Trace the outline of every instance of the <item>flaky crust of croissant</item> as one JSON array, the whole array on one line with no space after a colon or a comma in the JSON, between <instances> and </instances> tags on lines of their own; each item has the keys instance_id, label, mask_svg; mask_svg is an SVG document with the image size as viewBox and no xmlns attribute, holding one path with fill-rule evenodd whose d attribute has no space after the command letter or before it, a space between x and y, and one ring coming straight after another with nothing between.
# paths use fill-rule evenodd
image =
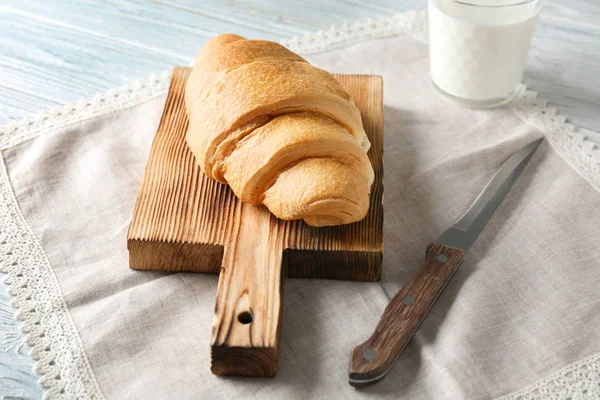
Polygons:
<instances>
[{"instance_id":1,"label":"flaky crust of croissant","mask_svg":"<svg viewBox=\"0 0 600 400\"><path fill-rule=\"evenodd\" d=\"M285 220L302 219L311 226L339 225L359 221L365 217L368 209L370 188L374 178L374 172L366 153L370 145L363 127L359 111L350 97L332 75L307 63L304 59L277 43L257 40L247 40L239 36L227 34L212 38L199 53L187 83L185 95L186 108L190 121L186 140L198 163L207 176L230 185L235 194L244 202L265 205L277 217Z\"/></svg>"}]
</instances>

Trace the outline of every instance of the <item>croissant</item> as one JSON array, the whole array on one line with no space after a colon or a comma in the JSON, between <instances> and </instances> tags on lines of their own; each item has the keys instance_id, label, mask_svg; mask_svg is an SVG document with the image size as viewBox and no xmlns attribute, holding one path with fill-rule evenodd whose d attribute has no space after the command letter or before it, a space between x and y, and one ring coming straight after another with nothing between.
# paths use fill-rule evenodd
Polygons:
<instances>
[{"instance_id":1,"label":"croissant","mask_svg":"<svg viewBox=\"0 0 600 400\"><path fill-rule=\"evenodd\" d=\"M303 219L308 224L316 227L351 223L363 219L368 211L370 187L374 179L374 172L367 155L370 144L362 125L360 112L348 94L331 74L313 66L296 54L274 42L248 39L227 33L209 40L196 59L185 90L185 103L189 124L186 140L199 165L208 177L228 184L241 201L252 204L263 204L277 217L286 220Z\"/></svg>"}]
</instances>

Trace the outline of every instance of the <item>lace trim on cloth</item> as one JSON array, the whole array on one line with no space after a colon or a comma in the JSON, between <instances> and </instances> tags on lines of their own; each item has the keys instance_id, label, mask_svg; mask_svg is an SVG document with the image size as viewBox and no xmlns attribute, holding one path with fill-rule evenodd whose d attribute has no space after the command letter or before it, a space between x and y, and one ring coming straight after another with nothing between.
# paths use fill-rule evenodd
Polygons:
<instances>
[{"instance_id":1,"label":"lace trim on cloth","mask_svg":"<svg viewBox=\"0 0 600 400\"><path fill-rule=\"evenodd\" d=\"M159 75L152 75L146 81L140 80L125 85L117 89L112 89L105 93L99 93L95 97L87 99L46 110L17 122L12 123L4 127L0 127L0 151L36 137L43 133L67 126L88 119L138 104L165 93L169 87L171 71L166 71Z\"/></svg>"},{"instance_id":2,"label":"lace trim on cloth","mask_svg":"<svg viewBox=\"0 0 600 400\"><path fill-rule=\"evenodd\" d=\"M4 163L0 152L0 269L6 272L11 294L17 297L12 301L24 323L21 329L28 334L26 339L33 347L31 355L38 360L35 371L43 375L39 382L48 389L44 398L70 398L81 397L95 399L103 398L56 279L43 250L22 216L10 185ZM36 137L46 132L134 105L166 93L170 79L170 71L144 81L140 81L89 99L48 110L0 129L0 151ZM600 151L561 116L534 92L524 90L509 106L522 120L541 129L557 153L596 188L600 191ZM301 54L309 54L344 46L364 40L403 34L408 34L423 42L427 42L427 13L411 11L375 20L344 25L304 36L283 40L282 44ZM566 367L555 374L521 390L502 398L503 400L600 398L600 355L596 355Z\"/></svg>"},{"instance_id":3,"label":"lace trim on cloth","mask_svg":"<svg viewBox=\"0 0 600 400\"><path fill-rule=\"evenodd\" d=\"M85 398L90 399L104 399L84 350L83 345L67 307L57 279L43 250L21 213L9 181L2 153L0 153L0 270L7 273L5 281L9 286L9 293L14 296L11 305L17 309L15 315L17 319L22 321L21 328L26 335L25 340L31 347L30 356L37 360L33 370L42 375L38 383L49 389L44 393L44 398L61 399Z\"/></svg>"},{"instance_id":4,"label":"lace trim on cloth","mask_svg":"<svg viewBox=\"0 0 600 400\"><path fill-rule=\"evenodd\" d=\"M321 30L315 33L309 33L303 36L298 36L287 39L281 40L280 43L295 52L305 54L310 54L332 49L369 39L379 38L397 35L403 33L408 34L419 40L426 42L428 26L427 13L424 11L409 11L407 12L379 18L375 20L371 19L350 24L344 24L340 26L335 26L325 31Z\"/></svg>"},{"instance_id":5,"label":"lace trim on cloth","mask_svg":"<svg viewBox=\"0 0 600 400\"><path fill-rule=\"evenodd\" d=\"M515 392L502 397L496 400L534 400L557 399L570 399L574 400L593 399L600 399L600 353L572 364L564 368L544 379L534 384Z\"/></svg>"},{"instance_id":6,"label":"lace trim on cloth","mask_svg":"<svg viewBox=\"0 0 600 400\"><path fill-rule=\"evenodd\" d=\"M523 121L538 128L545 133L546 138L558 154L575 170L597 190L600 191L600 151L594 142L587 140L585 136L577 131L575 125L566 122L566 117L557 114L557 107L549 106L547 101L539 99L536 91L528 90L512 101L509 106Z\"/></svg>"}]
</instances>

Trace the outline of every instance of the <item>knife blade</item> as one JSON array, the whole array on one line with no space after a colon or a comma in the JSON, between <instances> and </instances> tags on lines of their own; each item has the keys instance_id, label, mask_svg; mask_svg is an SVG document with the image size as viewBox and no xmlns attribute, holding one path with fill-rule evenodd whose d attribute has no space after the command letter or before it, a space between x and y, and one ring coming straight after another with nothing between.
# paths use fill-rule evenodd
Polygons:
<instances>
[{"instance_id":1,"label":"knife blade","mask_svg":"<svg viewBox=\"0 0 600 400\"><path fill-rule=\"evenodd\" d=\"M542 138L529 144L512 155L501 167L464 214L438 238L426 248L425 261L418 272L410 279L390 301L373 333L367 341L355 347L351 352L349 368L349 384L355 387L363 387L380 381L391 369L443 290L462 262L465 255L523 171L537 149L544 139Z\"/></svg>"}]
</instances>

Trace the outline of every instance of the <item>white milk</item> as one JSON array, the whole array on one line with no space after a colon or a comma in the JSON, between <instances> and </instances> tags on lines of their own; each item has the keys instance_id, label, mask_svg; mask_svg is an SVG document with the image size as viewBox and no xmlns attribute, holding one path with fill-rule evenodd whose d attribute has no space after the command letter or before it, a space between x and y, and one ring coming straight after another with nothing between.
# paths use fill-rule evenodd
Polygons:
<instances>
[{"instance_id":1,"label":"white milk","mask_svg":"<svg viewBox=\"0 0 600 400\"><path fill-rule=\"evenodd\" d=\"M449 0L429 0L429 31L431 76L434 84L439 91L456 101L470 106L492 106L504 103L513 97L521 83L526 63L527 55L539 11L539 1L533 1L526 4L507 6L512 0L477 0L475 6Z\"/></svg>"}]
</instances>

